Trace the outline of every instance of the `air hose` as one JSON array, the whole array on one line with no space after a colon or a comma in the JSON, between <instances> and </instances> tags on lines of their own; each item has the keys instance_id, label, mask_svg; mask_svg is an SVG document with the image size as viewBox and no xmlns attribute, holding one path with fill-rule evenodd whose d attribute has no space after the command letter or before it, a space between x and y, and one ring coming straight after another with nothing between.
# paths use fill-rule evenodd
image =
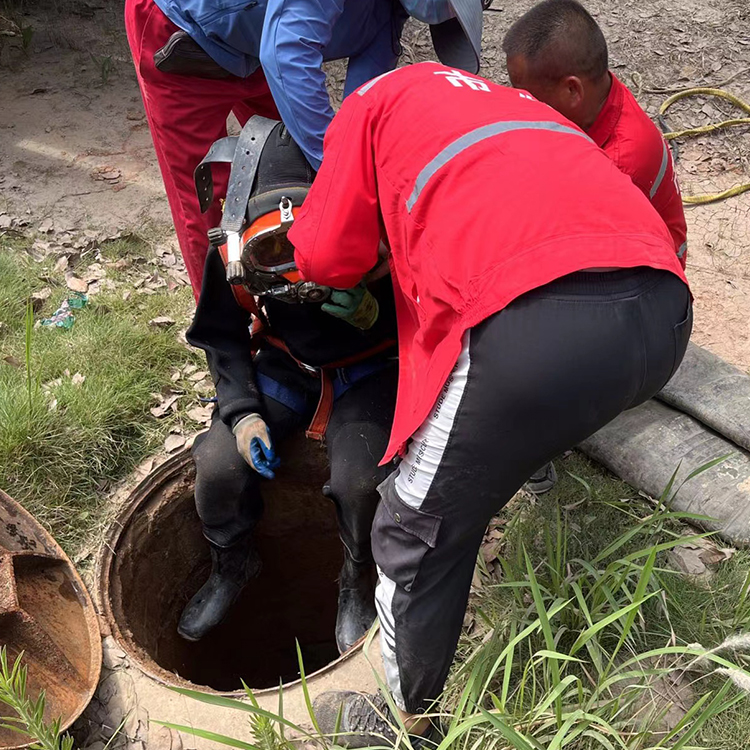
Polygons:
<instances>
[{"instance_id":1,"label":"air hose","mask_svg":"<svg viewBox=\"0 0 750 750\"><path fill-rule=\"evenodd\" d=\"M741 99L721 89L697 87L684 90L674 94L664 101L659 110L660 119L663 119L666 112L674 103L684 98L694 96L711 96L721 98L731 103L746 113L750 115L750 105ZM735 118L703 126L664 133L664 137L669 141L680 138L706 134L725 128L742 125L750 125L750 116L740 118ZM688 196L683 196L683 204L692 205L712 203L750 191L750 181L717 193Z\"/></svg>"}]
</instances>

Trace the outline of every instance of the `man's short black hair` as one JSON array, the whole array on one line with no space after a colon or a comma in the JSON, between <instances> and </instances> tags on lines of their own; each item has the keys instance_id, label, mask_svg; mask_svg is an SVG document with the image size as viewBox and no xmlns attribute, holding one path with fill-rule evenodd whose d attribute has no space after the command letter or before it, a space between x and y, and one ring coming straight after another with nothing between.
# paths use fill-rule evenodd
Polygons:
<instances>
[{"instance_id":1,"label":"man's short black hair","mask_svg":"<svg viewBox=\"0 0 750 750\"><path fill-rule=\"evenodd\" d=\"M586 9L577 0L545 0L532 8L513 24L503 40L503 49L508 57L521 56L527 60L535 74L556 81L567 75L597 79L608 73L608 53L606 41L600 27Z\"/></svg>"}]
</instances>

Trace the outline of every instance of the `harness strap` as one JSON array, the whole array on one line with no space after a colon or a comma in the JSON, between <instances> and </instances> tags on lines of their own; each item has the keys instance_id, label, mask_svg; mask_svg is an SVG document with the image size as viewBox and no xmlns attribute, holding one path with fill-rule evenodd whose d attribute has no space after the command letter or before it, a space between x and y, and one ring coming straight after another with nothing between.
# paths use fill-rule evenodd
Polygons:
<instances>
[{"instance_id":1,"label":"harness strap","mask_svg":"<svg viewBox=\"0 0 750 750\"><path fill-rule=\"evenodd\" d=\"M232 163L239 138L235 136L228 136L215 141L212 145L207 154L194 170L194 180L201 213L205 213L209 208L213 200L213 178L211 164L216 163Z\"/></svg>"},{"instance_id":2,"label":"harness strap","mask_svg":"<svg viewBox=\"0 0 750 750\"><path fill-rule=\"evenodd\" d=\"M306 437L323 442L331 416L334 401L337 396L332 377L335 371L355 365L394 347L397 343L392 340L386 340L370 349L325 365L321 367L312 367L302 362L293 355L284 341L259 329L258 333L265 341L289 355L298 365L302 369L312 377L319 376L321 389L319 401L315 412L306 432ZM351 384L370 373L360 373L359 377L355 376ZM348 388L340 389L338 395L342 395Z\"/></svg>"},{"instance_id":3,"label":"harness strap","mask_svg":"<svg viewBox=\"0 0 750 750\"><path fill-rule=\"evenodd\" d=\"M334 387L329 373L321 369L320 374L320 398L316 410L310 423L306 431L306 437L318 441L323 442L330 420L334 401Z\"/></svg>"},{"instance_id":4,"label":"harness strap","mask_svg":"<svg viewBox=\"0 0 750 750\"><path fill-rule=\"evenodd\" d=\"M243 127L236 144L227 190L227 194L222 217L221 226L226 232L240 233L245 222L247 208L264 144L273 129L278 125L278 121L255 115Z\"/></svg>"}]
</instances>

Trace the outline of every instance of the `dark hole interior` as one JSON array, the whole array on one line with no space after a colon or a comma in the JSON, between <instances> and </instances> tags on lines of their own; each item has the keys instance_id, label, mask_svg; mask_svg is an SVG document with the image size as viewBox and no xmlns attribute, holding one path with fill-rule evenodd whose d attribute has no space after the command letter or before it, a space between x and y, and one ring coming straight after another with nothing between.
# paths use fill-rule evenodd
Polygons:
<instances>
[{"instance_id":1,"label":"dark hole interior","mask_svg":"<svg viewBox=\"0 0 750 750\"><path fill-rule=\"evenodd\" d=\"M249 583L226 621L197 644L180 639L175 629L183 606L205 581L210 568L209 552L193 507L193 470L191 465L145 496L118 542L111 576L110 601L122 635L134 655L192 683L223 691L241 689L241 680L256 689L276 686L299 677L296 642L300 644L307 674L323 667L338 657L334 636L337 602L337 577L343 559L333 504L322 496L321 488L327 476L325 454L316 443L302 439L286 446L282 468L273 482L264 484L265 514L255 533L263 565L260 575Z\"/></svg>"}]
</instances>

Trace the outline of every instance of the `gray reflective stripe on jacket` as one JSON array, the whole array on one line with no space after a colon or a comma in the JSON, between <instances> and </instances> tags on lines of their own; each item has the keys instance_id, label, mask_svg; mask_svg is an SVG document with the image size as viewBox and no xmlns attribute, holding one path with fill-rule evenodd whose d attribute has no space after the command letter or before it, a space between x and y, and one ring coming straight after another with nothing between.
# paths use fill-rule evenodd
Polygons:
<instances>
[{"instance_id":1,"label":"gray reflective stripe on jacket","mask_svg":"<svg viewBox=\"0 0 750 750\"><path fill-rule=\"evenodd\" d=\"M434 175L453 158L472 146L494 136L516 131L532 130L568 134L582 137L593 143L587 135L578 129L552 121L504 121L485 125L475 129L460 137L447 146L425 166L417 176L412 192L406 203L407 211L411 211L423 190Z\"/></svg>"},{"instance_id":2,"label":"gray reflective stripe on jacket","mask_svg":"<svg viewBox=\"0 0 750 750\"><path fill-rule=\"evenodd\" d=\"M650 190L649 197L653 199L661 184L666 173L669 159L669 154L668 147L665 140L662 138L663 152L662 159L660 167L655 180Z\"/></svg>"},{"instance_id":3,"label":"gray reflective stripe on jacket","mask_svg":"<svg viewBox=\"0 0 750 750\"><path fill-rule=\"evenodd\" d=\"M687 249L687 241L686 241L681 244L679 248L678 247L677 256L678 258L682 258L684 255Z\"/></svg>"},{"instance_id":4,"label":"gray reflective stripe on jacket","mask_svg":"<svg viewBox=\"0 0 750 750\"><path fill-rule=\"evenodd\" d=\"M383 73L370 80L359 88L357 92L359 96L363 96L378 82L382 79L395 71L396 70L390 70Z\"/></svg>"}]
</instances>

